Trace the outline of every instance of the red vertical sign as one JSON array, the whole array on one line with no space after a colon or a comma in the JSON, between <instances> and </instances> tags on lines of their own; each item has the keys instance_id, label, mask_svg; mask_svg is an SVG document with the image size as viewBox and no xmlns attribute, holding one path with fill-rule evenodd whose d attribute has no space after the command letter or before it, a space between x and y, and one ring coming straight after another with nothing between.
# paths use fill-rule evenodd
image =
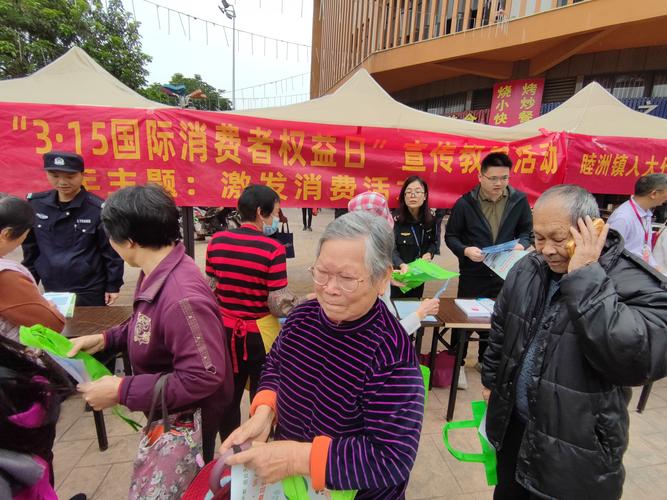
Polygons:
<instances>
[{"instance_id":1,"label":"red vertical sign","mask_svg":"<svg viewBox=\"0 0 667 500\"><path fill-rule=\"evenodd\" d=\"M544 79L527 79L525 80L516 80L503 82L495 84L493 90L493 97L489 120L490 125L510 127L525 122L539 116L544 88Z\"/></svg>"}]
</instances>

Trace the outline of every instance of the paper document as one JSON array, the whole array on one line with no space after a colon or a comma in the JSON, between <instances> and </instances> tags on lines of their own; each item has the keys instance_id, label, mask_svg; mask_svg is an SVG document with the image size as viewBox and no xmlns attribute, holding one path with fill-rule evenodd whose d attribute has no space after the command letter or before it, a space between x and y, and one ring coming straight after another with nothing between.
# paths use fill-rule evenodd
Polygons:
<instances>
[{"instance_id":1,"label":"paper document","mask_svg":"<svg viewBox=\"0 0 667 500\"><path fill-rule=\"evenodd\" d=\"M73 378L79 383L87 382L91 380L89 375L82 360L73 358L69 358L58 356L49 352L49 356L69 374Z\"/></svg>"},{"instance_id":2,"label":"paper document","mask_svg":"<svg viewBox=\"0 0 667 500\"><path fill-rule=\"evenodd\" d=\"M455 303L469 318L490 318L493 312L494 302L493 300L485 298L481 298L479 299L455 299Z\"/></svg>"},{"instance_id":3,"label":"paper document","mask_svg":"<svg viewBox=\"0 0 667 500\"><path fill-rule=\"evenodd\" d=\"M504 280L506 279L509 272L515 264L529 253L529 251L521 250L512 250L514 251L509 251L485 255L483 263Z\"/></svg>"},{"instance_id":4,"label":"paper document","mask_svg":"<svg viewBox=\"0 0 667 500\"><path fill-rule=\"evenodd\" d=\"M76 294L65 292L47 292L43 294L44 298L54 303L57 307L61 314L67 318L73 317L76 300Z\"/></svg>"},{"instance_id":5,"label":"paper document","mask_svg":"<svg viewBox=\"0 0 667 500\"><path fill-rule=\"evenodd\" d=\"M243 465L233 465L231 473L231 491L230 500L287 500L281 482L267 484L257 477L254 472ZM310 478L303 478L307 486L308 495L310 499L319 500L326 500L331 498L330 492L325 490L324 492L318 493L313 490Z\"/></svg>"},{"instance_id":6,"label":"paper document","mask_svg":"<svg viewBox=\"0 0 667 500\"><path fill-rule=\"evenodd\" d=\"M496 245L485 247L480 250L485 254L491 254L509 251L512 251L519 241L520 240L516 239L511 241Z\"/></svg>"},{"instance_id":7,"label":"paper document","mask_svg":"<svg viewBox=\"0 0 667 500\"><path fill-rule=\"evenodd\" d=\"M399 319L403 319L416 311L421 303L421 301L413 300L394 300L393 303L396 309ZM430 315L425 317L422 321L437 322L439 320L434 316Z\"/></svg>"}]
</instances>

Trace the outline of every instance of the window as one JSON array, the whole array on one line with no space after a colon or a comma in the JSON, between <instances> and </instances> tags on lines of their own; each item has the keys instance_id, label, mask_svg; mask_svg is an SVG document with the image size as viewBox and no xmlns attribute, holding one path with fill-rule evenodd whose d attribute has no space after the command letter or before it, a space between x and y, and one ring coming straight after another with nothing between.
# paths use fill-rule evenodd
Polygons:
<instances>
[{"instance_id":1,"label":"window","mask_svg":"<svg viewBox=\"0 0 667 500\"><path fill-rule=\"evenodd\" d=\"M442 115L444 112L444 100L441 96L437 98L433 98L428 100L425 110L430 113L438 115Z\"/></svg>"},{"instance_id":2,"label":"window","mask_svg":"<svg viewBox=\"0 0 667 500\"><path fill-rule=\"evenodd\" d=\"M444 105L443 114L447 114L455 112L463 111L465 110L466 94L465 92L449 95L444 97Z\"/></svg>"},{"instance_id":3,"label":"window","mask_svg":"<svg viewBox=\"0 0 667 500\"><path fill-rule=\"evenodd\" d=\"M486 109L491 107L493 96L493 88L488 88L486 89L478 89L473 91L471 106L471 109L474 110Z\"/></svg>"},{"instance_id":4,"label":"window","mask_svg":"<svg viewBox=\"0 0 667 500\"><path fill-rule=\"evenodd\" d=\"M576 77L568 77L570 78L548 79L546 80L543 94L542 103L558 103L563 102L571 97L575 94L576 82Z\"/></svg>"},{"instance_id":5,"label":"window","mask_svg":"<svg viewBox=\"0 0 667 500\"><path fill-rule=\"evenodd\" d=\"M614 85L615 79L613 75L598 75L594 76L587 76L584 80L584 86L585 86L594 81L599 84L608 91L612 92Z\"/></svg>"},{"instance_id":6,"label":"window","mask_svg":"<svg viewBox=\"0 0 667 500\"><path fill-rule=\"evenodd\" d=\"M652 87L651 97L667 97L667 73L656 73L654 78L653 89Z\"/></svg>"},{"instance_id":7,"label":"window","mask_svg":"<svg viewBox=\"0 0 667 500\"><path fill-rule=\"evenodd\" d=\"M636 98L643 97L645 88L645 79L643 75L638 75L618 75L616 78L612 93L617 99Z\"/></svg>"}]
</instances>

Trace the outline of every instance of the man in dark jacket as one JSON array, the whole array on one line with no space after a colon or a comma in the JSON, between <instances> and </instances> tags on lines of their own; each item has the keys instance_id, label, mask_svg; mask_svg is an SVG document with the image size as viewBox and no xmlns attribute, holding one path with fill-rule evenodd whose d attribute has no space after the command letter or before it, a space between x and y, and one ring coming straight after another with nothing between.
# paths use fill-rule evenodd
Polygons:
<instances>
[{"instance_id":1,"label":"man in dark jacket","mask_svg":"<svg viewBox=\"0 0 667 500\"><path fill-rule=\"evenodd\" d=\"M510 171L512 166L511 160L505 153L491 153L482 160L478 186L457 200L446 226L445 241L448 248L458 257L460 274L457 298L496 298L504 281L483 263L484 257L482 248L515 240L519 240L514 249L524 250L532 244L531 232L532 222L531 210L525 194L509 186ZM481 364L487 342L480 342L478 359ZM455 337L461 336L457 331ZM467 353L466 345L464 360Z\"/></svg>"},{"instance_id":2,"label":"man in dark jacket","mask_svg":"<svg viewBox=\"0 0 667 500\"><path fill-rule=\"evenodd\" d=\"M600 215L595 199L583 188L564 184L547 190L534 206L534 227L536 252L525 257L512 269L496 303L482 375L485 399L490 396L487 417L487 434L498 453L498 483L494 499L550 498L557 499L620 499L625 475L622 460L628 441L630 386L637 386L665 376L667 367L667 280L625 249L620 235L605 224L601 232L592 223Z\"/></svg>"}]
</instances>

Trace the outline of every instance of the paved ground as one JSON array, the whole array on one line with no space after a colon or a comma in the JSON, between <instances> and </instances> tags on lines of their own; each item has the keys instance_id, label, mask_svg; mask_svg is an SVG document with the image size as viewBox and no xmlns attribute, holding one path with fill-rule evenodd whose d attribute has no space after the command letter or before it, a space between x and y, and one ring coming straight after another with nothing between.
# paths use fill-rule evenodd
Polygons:
<instances>
[{"instance_id":1,"label":"paved ground","mask_svg":"<svg viewBox=\"0 0 667 500\"><path fill-rule=\"evenodd\" d=\"M106 418L110 449L99 453L91 413L84 413L81 398L71 397L64 405L58 425L55 449L55 474L58 496L66 500L76 493L83 492L93 499L117 499L126 498L133 459L139 438L127 425L110 415ZM413 470L407 495L409 499L426 499L479 500L492 498L492 489L486 486L482 465L456 462L443 445L441 434L449 389L435 389L430 391L417 461ZM627 472L624 499L652 499L667 498L667 398L667 382L662 381L655 384L646 412L640 415L631 411L631 433L630 446L625 458ZM326 224L333 218L333 210L326 210L313 219L313 232L301 232L301 210L289 209L285 211L290 220L295 236L296 258L288 261L288 273L291 289L300 294L312 291L311 279L307 269L313 262L314 245ZM479 375L472 367L466 370L470 388L466 391L459 391L455 420L470 418L470 401L480 398L481 390ZM121 303L130 305L137 274L137 270L127 268ZM477 449L473 432L460 431L455 436L454 444L457 448L473 451ZM436 258L436 262L449 269L456 270L456 260L443 244L443 255ZM203 267L204 242L197 242L197 262ZM476 359L476 344L472 344L469 355L471 367ZM447 291L448 296L455 296L456 287L453 282ZM435 293L437 286L426 286L426 295ZM635 408L639 390L635 390L635 396L630 408ZM423 344L426 350L430 343L427 333Z\"/></svg>"}]
</instances>

